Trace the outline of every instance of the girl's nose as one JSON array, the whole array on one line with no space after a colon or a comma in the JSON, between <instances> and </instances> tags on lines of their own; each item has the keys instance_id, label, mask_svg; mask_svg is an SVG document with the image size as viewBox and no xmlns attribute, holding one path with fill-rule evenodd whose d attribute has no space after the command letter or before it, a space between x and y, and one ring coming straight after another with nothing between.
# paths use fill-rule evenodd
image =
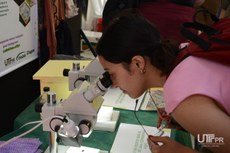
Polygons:
<instances>
[{"instance_id":1,"label":"girl's nose","mask_svg":"<svg viewBox=\"0 0 230 153\"><path fill-rule=\"evenodd\" d=\"M118 86L113 83L112 86L113 88L117 88Z\"/></svg>"}]
</instances>

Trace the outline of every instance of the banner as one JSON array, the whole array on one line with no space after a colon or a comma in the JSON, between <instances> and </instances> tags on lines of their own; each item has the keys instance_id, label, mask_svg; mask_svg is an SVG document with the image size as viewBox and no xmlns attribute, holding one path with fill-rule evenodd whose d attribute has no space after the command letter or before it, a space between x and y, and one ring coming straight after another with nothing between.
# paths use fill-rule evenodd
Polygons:
<instances>
[{"instance_id":1,"label":"banner","mask_svg":"<svg viewBox=\"0 0 230 153\"><path fill-rule=\"evenodd\" d=\"M32 61L38 57L38 13L37 9L38 9L36 0L0 0L0 77L1 77L26 64Z\"/></svg>"}]
</instances>

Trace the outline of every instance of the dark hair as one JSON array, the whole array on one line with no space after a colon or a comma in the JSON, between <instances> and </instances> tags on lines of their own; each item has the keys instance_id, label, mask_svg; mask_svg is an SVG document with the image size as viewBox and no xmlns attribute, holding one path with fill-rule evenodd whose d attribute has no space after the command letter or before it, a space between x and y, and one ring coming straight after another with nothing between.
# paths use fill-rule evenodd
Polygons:
<instances>
[{"instance_id":1,"label":"dark hair","mask_svg":"<svg viewBox=\"0 0 230 153\"><path fill-rule=\"evenodd\" d=\"M113 18L113 19L109 24L107 29L103 33L97 45L96 51L98 55L103 57L106 60L112 63L123 63L130 64L133 56L137 55L146 56L151 59L151 64L162 71L162 75L168 74L171 70L173 64L178 52L177 46L173 45L170 41L161 41L159 32L153 24L143 17L141 13L136 9L126 9Z\"/></svg>"}]
</instances>

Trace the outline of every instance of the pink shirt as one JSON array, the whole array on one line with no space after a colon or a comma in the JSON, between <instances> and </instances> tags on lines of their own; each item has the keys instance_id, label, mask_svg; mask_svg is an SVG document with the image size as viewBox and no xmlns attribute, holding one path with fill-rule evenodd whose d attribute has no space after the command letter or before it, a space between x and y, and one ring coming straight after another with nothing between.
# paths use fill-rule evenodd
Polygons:
<instances>
[{"instance_id":1,"label":"pink shirt","mask_svg":"<svg viewBox=\"0 0 230 153\"><path fill-rule=\"evenodd\" d=\"M172 72L166 81L164 88L164 98L166 106L165 108L167 113L171 113L183 100L192 95L196 94L200 94L208 96L216 100L219 104L223 106L230 116L230 66L222 65L218 63L209 61L205 59L190 56L180 63Z\"/></svg>"}]
</instances>

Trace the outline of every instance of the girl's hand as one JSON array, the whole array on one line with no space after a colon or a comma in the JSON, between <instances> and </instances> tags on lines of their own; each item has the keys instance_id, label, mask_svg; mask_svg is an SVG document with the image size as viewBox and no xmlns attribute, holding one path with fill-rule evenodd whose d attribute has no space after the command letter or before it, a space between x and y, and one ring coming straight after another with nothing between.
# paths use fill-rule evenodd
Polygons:
<instances>
[{"instance_id":1,"label":"girl's hand","mask_svg":"<svg viewBox=\"0 0 230 153\"><path fill-rule=\"evenodd\" d=\"M158 128L158 129L163 127L164 128L172 128L180 130L184 130L173 118L171 115L172 114L167 114L167 112L165 110L165 104L161 102L156 103L151 96L151 93L150 96L152 99L153 103L156 108L158 115L158 119L156 127Z\"/></svg>"},{"instance_id":2,"label":"girl's hand","mask_svg":"<svg viewBox=\"0 0 230 153\"><path fill-rule=\"evenodd\" d=\"M164 110L165 109L158 109L158 117L159 115L156 127L159 128L163 125L161 124L165 124L164 127L165 128L169 128L174 129L181 130L185 131L173 118L172 116L167 114Z\"/></svg>"},{"instance_id":3,"label":"girl's hand","mask_svg":"<svg viewBox=\"0 0 230 153\"><path fill-rule=\"evenodd\" d=\"M167 136L157 137L159 136L154 136L150 135L147 140L148 141L149 147L152 153L198 153L198 152L181 144Z\"/></svg>"}]
</instances>

